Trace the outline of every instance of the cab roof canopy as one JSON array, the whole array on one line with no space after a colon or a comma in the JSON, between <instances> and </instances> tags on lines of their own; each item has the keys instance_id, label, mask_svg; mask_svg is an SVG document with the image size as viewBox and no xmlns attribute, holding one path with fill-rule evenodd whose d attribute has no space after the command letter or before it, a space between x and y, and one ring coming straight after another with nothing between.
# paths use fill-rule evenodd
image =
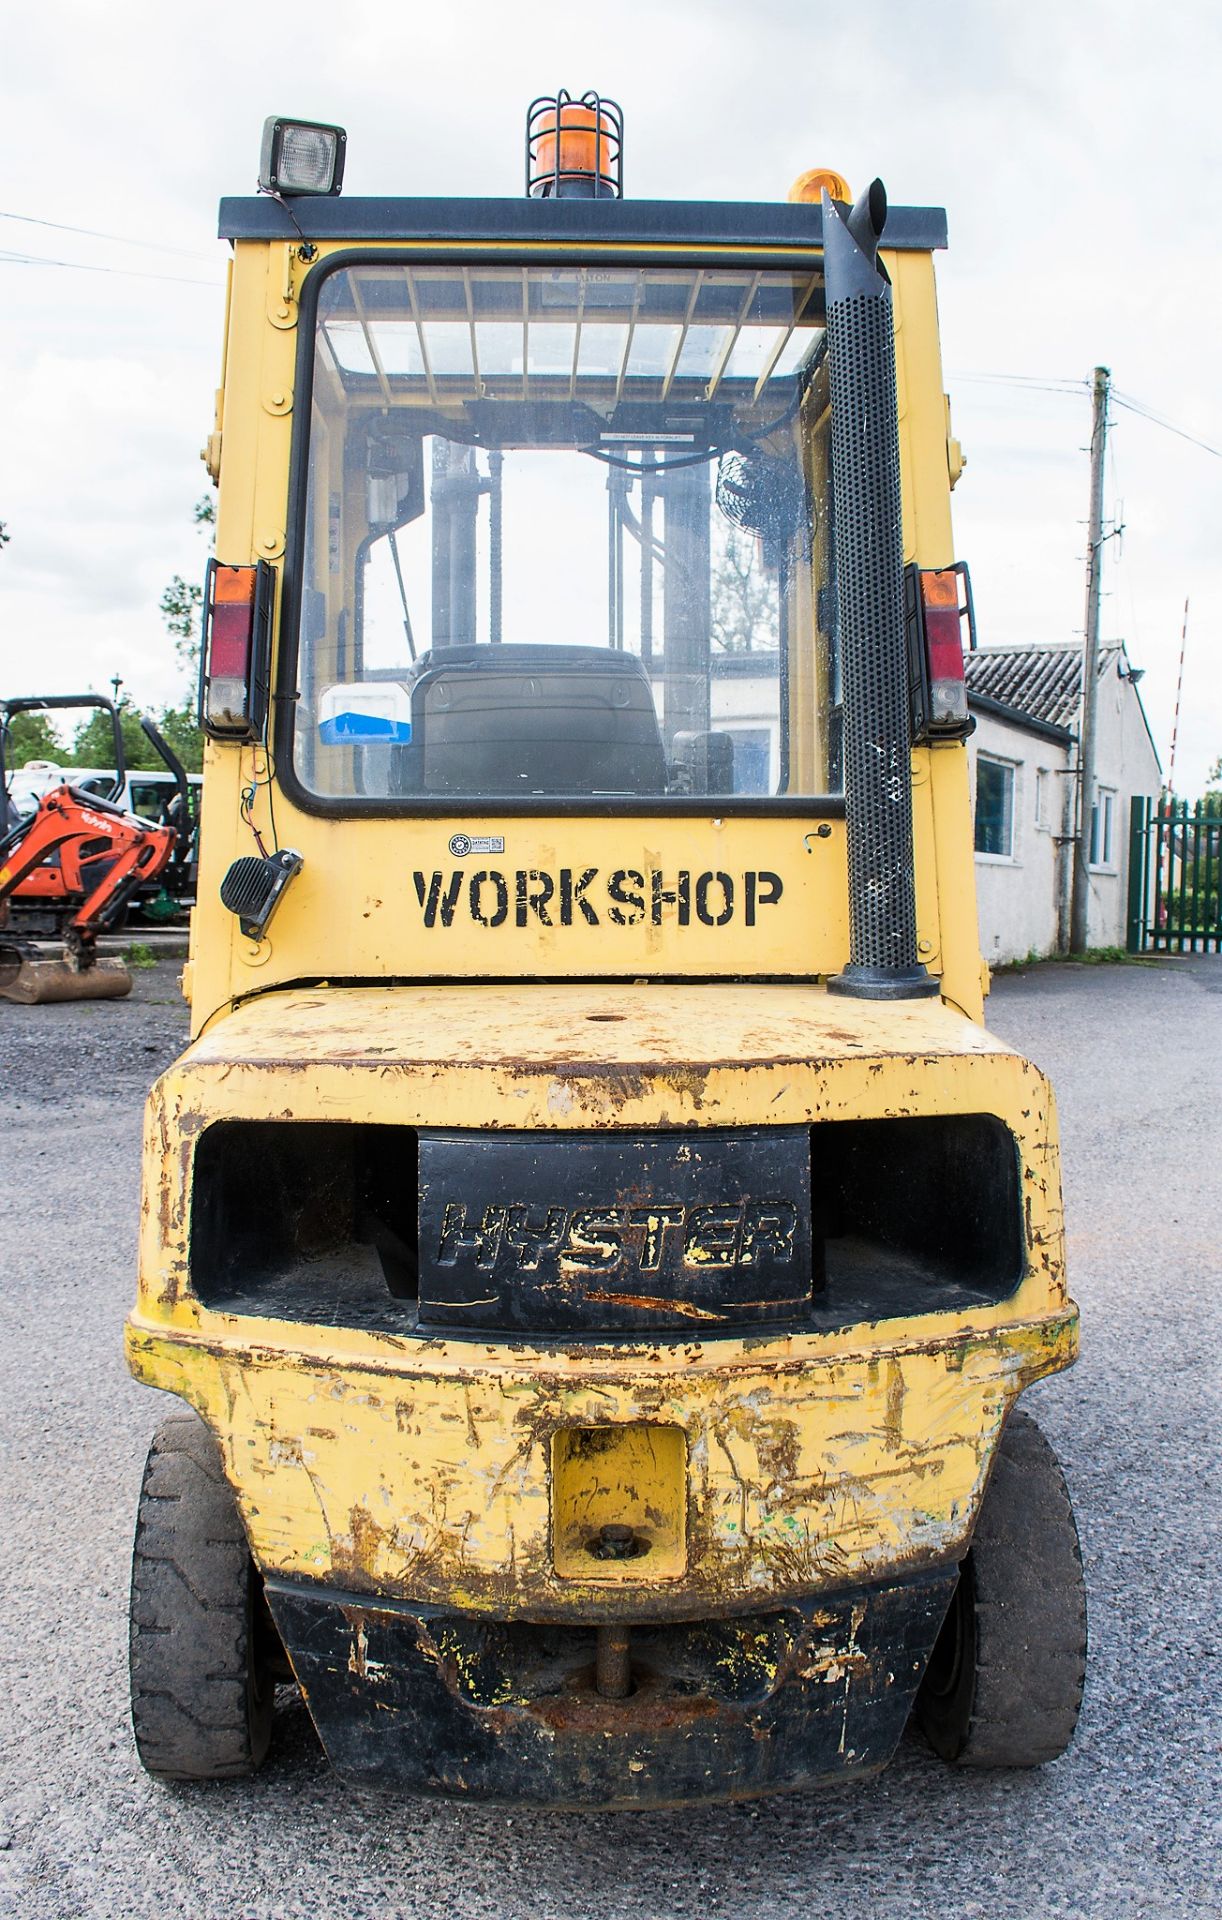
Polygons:
<instances>
[{"instance_id":1,"label":"cab roof canopy","mask_svg":"<svg viewBox=\"0 0 1222 1920\"><path fill-rule=\"evenodd\" d=\"M814 203L548 199L299 197L291 200L291 214L275 198L263 195L221 199L218 236L227 240L369 242L403 240L442 244L497 241L536 244L585 242L623 246L822 248L822 208ZM883 239L886 249L925 252L947 247L945 209L891 206Z\"/></svg>"}]
</instances>

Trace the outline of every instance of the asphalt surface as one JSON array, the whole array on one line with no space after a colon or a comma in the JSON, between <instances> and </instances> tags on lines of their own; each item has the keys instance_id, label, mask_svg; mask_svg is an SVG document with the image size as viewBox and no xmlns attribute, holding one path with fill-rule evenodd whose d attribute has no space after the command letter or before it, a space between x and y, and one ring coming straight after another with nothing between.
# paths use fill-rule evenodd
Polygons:
<instances>
[{"instance_id":1,"label":"asphalt surface","mask_svg":"<svg viewBox=\"0 0 1222 1920\"><path fill-rule=\"evenodd\" d=\"M997 982L989 1022L1052 1074L1061 1100L1071 1277L1085 1323L1082 1362L1027 1397L1063 1458L1082 1530L1092 1613L1088 1688L1077 1740L1064 1760L1036 1774L956 1774L910 1735L884 1775L814 1796L684 1814L579 1817L385 1798L342 1788L329 1772L299 1704L282 1711L268 1768L249 1783L171 1789L149 1782L136 1763L127 1720L125 1646L130 1535L143 1457L160 1405L125 1374L119 1331L133 1289L142 1091L178 1049L186 1028L171 963L141 974L130 1002L31 1009L0 1005L0 1512L4 1541L0 1656L0 1915L237 1920L441 1916L577 1920L836 1915L838 1920L1042 1920L1042 1916L1207 1916L1222 1913L1217 1607L1222 1247L1222 957L1126 967L1044 966Z\"/></svg>"}]
</instances>

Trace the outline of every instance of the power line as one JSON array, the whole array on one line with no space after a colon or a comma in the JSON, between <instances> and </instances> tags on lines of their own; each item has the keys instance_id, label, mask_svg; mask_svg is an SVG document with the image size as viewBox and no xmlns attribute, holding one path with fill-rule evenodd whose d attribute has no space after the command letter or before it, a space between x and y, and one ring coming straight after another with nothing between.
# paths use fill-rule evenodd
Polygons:
<instances>
[{"instance_id":1,"label":"power line","mask_svg":"<svg viewBox=\"0 0 1222 1920\"><path fill-rule=\"evenodd\" d=\"M1112 397L1117 404L1152 423L1200 448L1215 457L1222 458L1222 450L1206 442L1158 414L1130 396L1125 395L1113 388Z\"/></svg>"},{"instance_id":2,"label":"power line","mask_svg":"<svg viewBox=\"0 0 1222 1920\"><path fill-rule=\"evenodd\" d=\"M217 290L220 285L219 281L210 281L182 276L175 276L107 266L65 261L0 249L0 265L16 265L39 266L107 274L173 283L207 287Z\"/></svg>"},{"instance_id":3,"label":"power line","mask_svg":"<svg viewBox=\"0 0 1222 1920\"><path fill-rule=\"evenodd\" d=\"M948 378L955 381L995 385L1037 391L1076 395L1089 391L1090 383L1084 380L1055 377L1029 376L988 372L952 372L948 369ZM1180 427L1135 398L1113 387L1109 390L1111 401L1216 457L1222 458L1222 450Z\"/></svg>"},{"instance_id":4,"label":"power line","mask_svg":"<svg viewBox=\"0 0 1222 1920\"><path fill-rule=\"evenodd\" d=\"M999 385L1059 393L1081 394L1090 390L1090 382L1080 379L1064 379L1054 376L1027 376L985 372L948 372L948 377L957 381Z\"/></svg>"},{"instance_id":5,"label":"power line","mask_svg":"<svg viewBox=\"0 0 1222 1920\"><path fill-rule=\"evenodd\" d=\"M198 250L189 250L141 240L136 240L110 232L62 223L0 210L0 219L39 226L54 230L103 239L144 250L158 251L198 260L213 257Z\"/></svg>"}]
</instances>

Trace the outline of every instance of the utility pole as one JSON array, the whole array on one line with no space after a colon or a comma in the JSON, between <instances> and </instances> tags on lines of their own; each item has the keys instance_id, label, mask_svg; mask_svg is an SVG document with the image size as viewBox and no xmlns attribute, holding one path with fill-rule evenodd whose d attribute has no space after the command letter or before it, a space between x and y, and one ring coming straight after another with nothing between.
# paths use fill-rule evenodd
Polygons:
<instances>
[{"instance_id":1,"label":"utility pole","mask_svg":"<svg viewBox=\"0 0 1222 1920\"><path fill-rule=\"evenodd\" d=\"M1106 441L1110 371L1104 367L1096 367L1093 375L1090 495L1087 582L1082 701L1079 749L1078 815L1074 857L1070 925L1070 952L1077 954L1087 951L1088 878L1092 815L1095 799L1095 746L1103 536L1104 457Z\"/></svg>"},{"instance_id":2,"label":"utility pole","mask_svg":"<svg viewBox=\"0 0 1222 1920\"><path fill-rule=\"evenodd\" d=\"M1184 608L1176 697L1170 745L1169 763L1165 788L1168 797L1174 797L1174 777L1178 732L1182 695L1182 688L1189 608L1189 601L1186 597Z\"/></svg>"},{"instance_id":3,"label":"utility pole","mask_svg":"<svg viewBox=\"0 0 1222 1920\"><path fill-rule=\"evenodd\" d=\"M1157 858L1161 867L1160 884L1164 901L1170 898L1174 857L1174 821L1175 793L1174 778L1189 611L1189 599L1185 598L1178 677L1167 774L1160 797L1158 815L1159 829L1165 822L1168 830L1164 833L1160 830L1157 837Z\"/></svg>"}]
</instances>

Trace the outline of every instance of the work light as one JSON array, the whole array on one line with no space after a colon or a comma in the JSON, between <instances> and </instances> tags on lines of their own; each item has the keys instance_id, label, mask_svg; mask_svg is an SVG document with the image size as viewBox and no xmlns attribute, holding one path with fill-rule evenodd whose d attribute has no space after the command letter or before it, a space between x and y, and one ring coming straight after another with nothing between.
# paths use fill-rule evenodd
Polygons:
<instances>
[{"instance_id":1,"label":"work light","mask_svg":"<svg viewBox=\"0 0 1222 1920\"><path fill-rule=\"evenodd\" d=\"M346 145L346 130L337 126L291 120L273 116L265 120L258 182L261 192L291 196L339 194L342 183Z\"/></svg>"},{"instance_id":2,"label":"work light","mask_svg":"<svg viewBox=\"0 0 1222 1920\"><path fill-rule=\"evenodd\" d=\"M623 115L617 104L591 91L575 102L563 88L556 96L546 96L531 102L527 119L527 197L622 198Z\"/></svg>"}]
</instances>

